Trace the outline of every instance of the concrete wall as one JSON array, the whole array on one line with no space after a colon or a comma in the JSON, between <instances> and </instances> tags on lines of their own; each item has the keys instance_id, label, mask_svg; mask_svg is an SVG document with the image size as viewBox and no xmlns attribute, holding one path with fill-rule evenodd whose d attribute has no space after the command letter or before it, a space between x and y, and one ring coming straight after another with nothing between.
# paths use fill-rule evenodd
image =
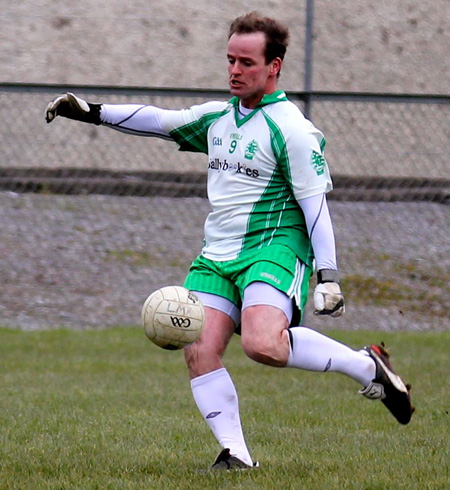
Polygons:
<instances>
[{"instance_id":1,"label":"concrete wall","mask_svg":"<svg viewBox=\"0 0 450 490\"><path fill-rule=\"evenodd\" d=\"M227 31L230 21L238 15L254 9L285 21L291 29L292 38L280 85L286 90L303 90L306 0L229 0L225 2L216 0L178 1L137 0L130 2L115 0L82 0L78 1L42 0L22 0L14 3L3 0L0 15L0 82L20 82L181 87L226 88L226 64L225 51ZM416 0L347 0L341 1L315 0L315 25L313 90L395 92L448 94L450 90L450 65L447 51L450 46L450 0L427 2Z\"/></svg>"}]
</instances>

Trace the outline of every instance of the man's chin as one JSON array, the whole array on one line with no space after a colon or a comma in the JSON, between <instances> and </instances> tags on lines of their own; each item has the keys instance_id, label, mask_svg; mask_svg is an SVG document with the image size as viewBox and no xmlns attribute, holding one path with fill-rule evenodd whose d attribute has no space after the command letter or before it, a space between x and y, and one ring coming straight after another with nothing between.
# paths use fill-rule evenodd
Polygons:
<instances>
[{"instance_id":1,"label":"man's chin","mask_svg":"<svg viewBox=\"0 0 450 490\"><path fill-rule=\"evenodd\" d=\"M229 87L230 93L233 95L237 96L242 95L242 87L238 85L238 86L230 84Z\"/></svg>"}]
</instances>

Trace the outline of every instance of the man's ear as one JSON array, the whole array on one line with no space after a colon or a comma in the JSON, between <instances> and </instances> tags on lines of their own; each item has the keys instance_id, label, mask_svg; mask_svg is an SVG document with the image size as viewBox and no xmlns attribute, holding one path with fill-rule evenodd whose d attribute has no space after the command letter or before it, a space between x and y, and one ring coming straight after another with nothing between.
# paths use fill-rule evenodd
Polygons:
<instances>
[{"instance_id":1,"label":"man's ear","mask_svg":"<svg viewBox=\"0 0 450 490\"><path fill-rule=\"evenodd\" d=\"M275 76L277 76L280 71L282 66L282 62L281 58L277 57L271 61L270 75Z\"/></svg>"}]
</instances>

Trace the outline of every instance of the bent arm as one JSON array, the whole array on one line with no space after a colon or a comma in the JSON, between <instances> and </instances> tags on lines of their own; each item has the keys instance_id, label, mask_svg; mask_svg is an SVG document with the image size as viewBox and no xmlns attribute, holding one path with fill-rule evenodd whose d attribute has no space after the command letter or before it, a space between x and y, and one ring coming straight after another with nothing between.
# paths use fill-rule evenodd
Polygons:
<instances>
[{"instance_id":1,"label":"bent arm","mask_svg":"<svg viewBox=\"0 0 450 490\"><path fill-rule=\"evenodd\" d=\"M303 211L315 256L317 272L317 285L314 292L315 315L330 315L334 317L341 316L345 311L345 305L344 298L341 291L339 277L337 269L336 252L334 233L325 193L322 193L311 197L299 200L298 203Z\"/></svg>"},{"instance_id":2,"label":"bent arm","mask_svg":"<svg viewBox=\"0 0 450 490\"><path fill-rule=\"evenodd\" d=\"M325 193L314 196L299 200L297 200L304 214L308 231L315 256L316 266L317 270L337 270L336 250L334 232Z\"/></svg>"}]
</instances>

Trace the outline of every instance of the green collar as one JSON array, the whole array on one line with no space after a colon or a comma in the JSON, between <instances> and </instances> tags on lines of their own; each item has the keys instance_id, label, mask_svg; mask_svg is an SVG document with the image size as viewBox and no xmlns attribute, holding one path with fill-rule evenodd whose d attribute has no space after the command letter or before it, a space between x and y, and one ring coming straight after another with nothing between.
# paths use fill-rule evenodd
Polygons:
<instances>
[{"instance_id":1,"label":"green collar","mask_svg":"<svg viewBox=\"0 0 450 490\"><path fill-rule=\"evenodd\" d=\"M239 98L236 96L231 99L230 102L235 108L235 113L236 123L238 127L242 126L246 122L257 112L264 106L282 101L288 101L287 97L284 91L279 90L274 92L270 94L265 94L254 110L242 119L239 119L237 114L238 110L239 102Z\"/></svg>"},{"instance_id":2,"label":"green collar","mask_svg":"<svg viewBox=\"0 0 450 490\"><path fill-rule=\"evenodd\" d=\"M284 91L280 90L274 92L270 94L265 94L262 99L257 105L255 109L270 104L282 101L284 101L288 100L286 95ZM230 102L234 107L238 107L239 103L239 98L235 96L230 101Z\"/></svg>"}]
</instances>

